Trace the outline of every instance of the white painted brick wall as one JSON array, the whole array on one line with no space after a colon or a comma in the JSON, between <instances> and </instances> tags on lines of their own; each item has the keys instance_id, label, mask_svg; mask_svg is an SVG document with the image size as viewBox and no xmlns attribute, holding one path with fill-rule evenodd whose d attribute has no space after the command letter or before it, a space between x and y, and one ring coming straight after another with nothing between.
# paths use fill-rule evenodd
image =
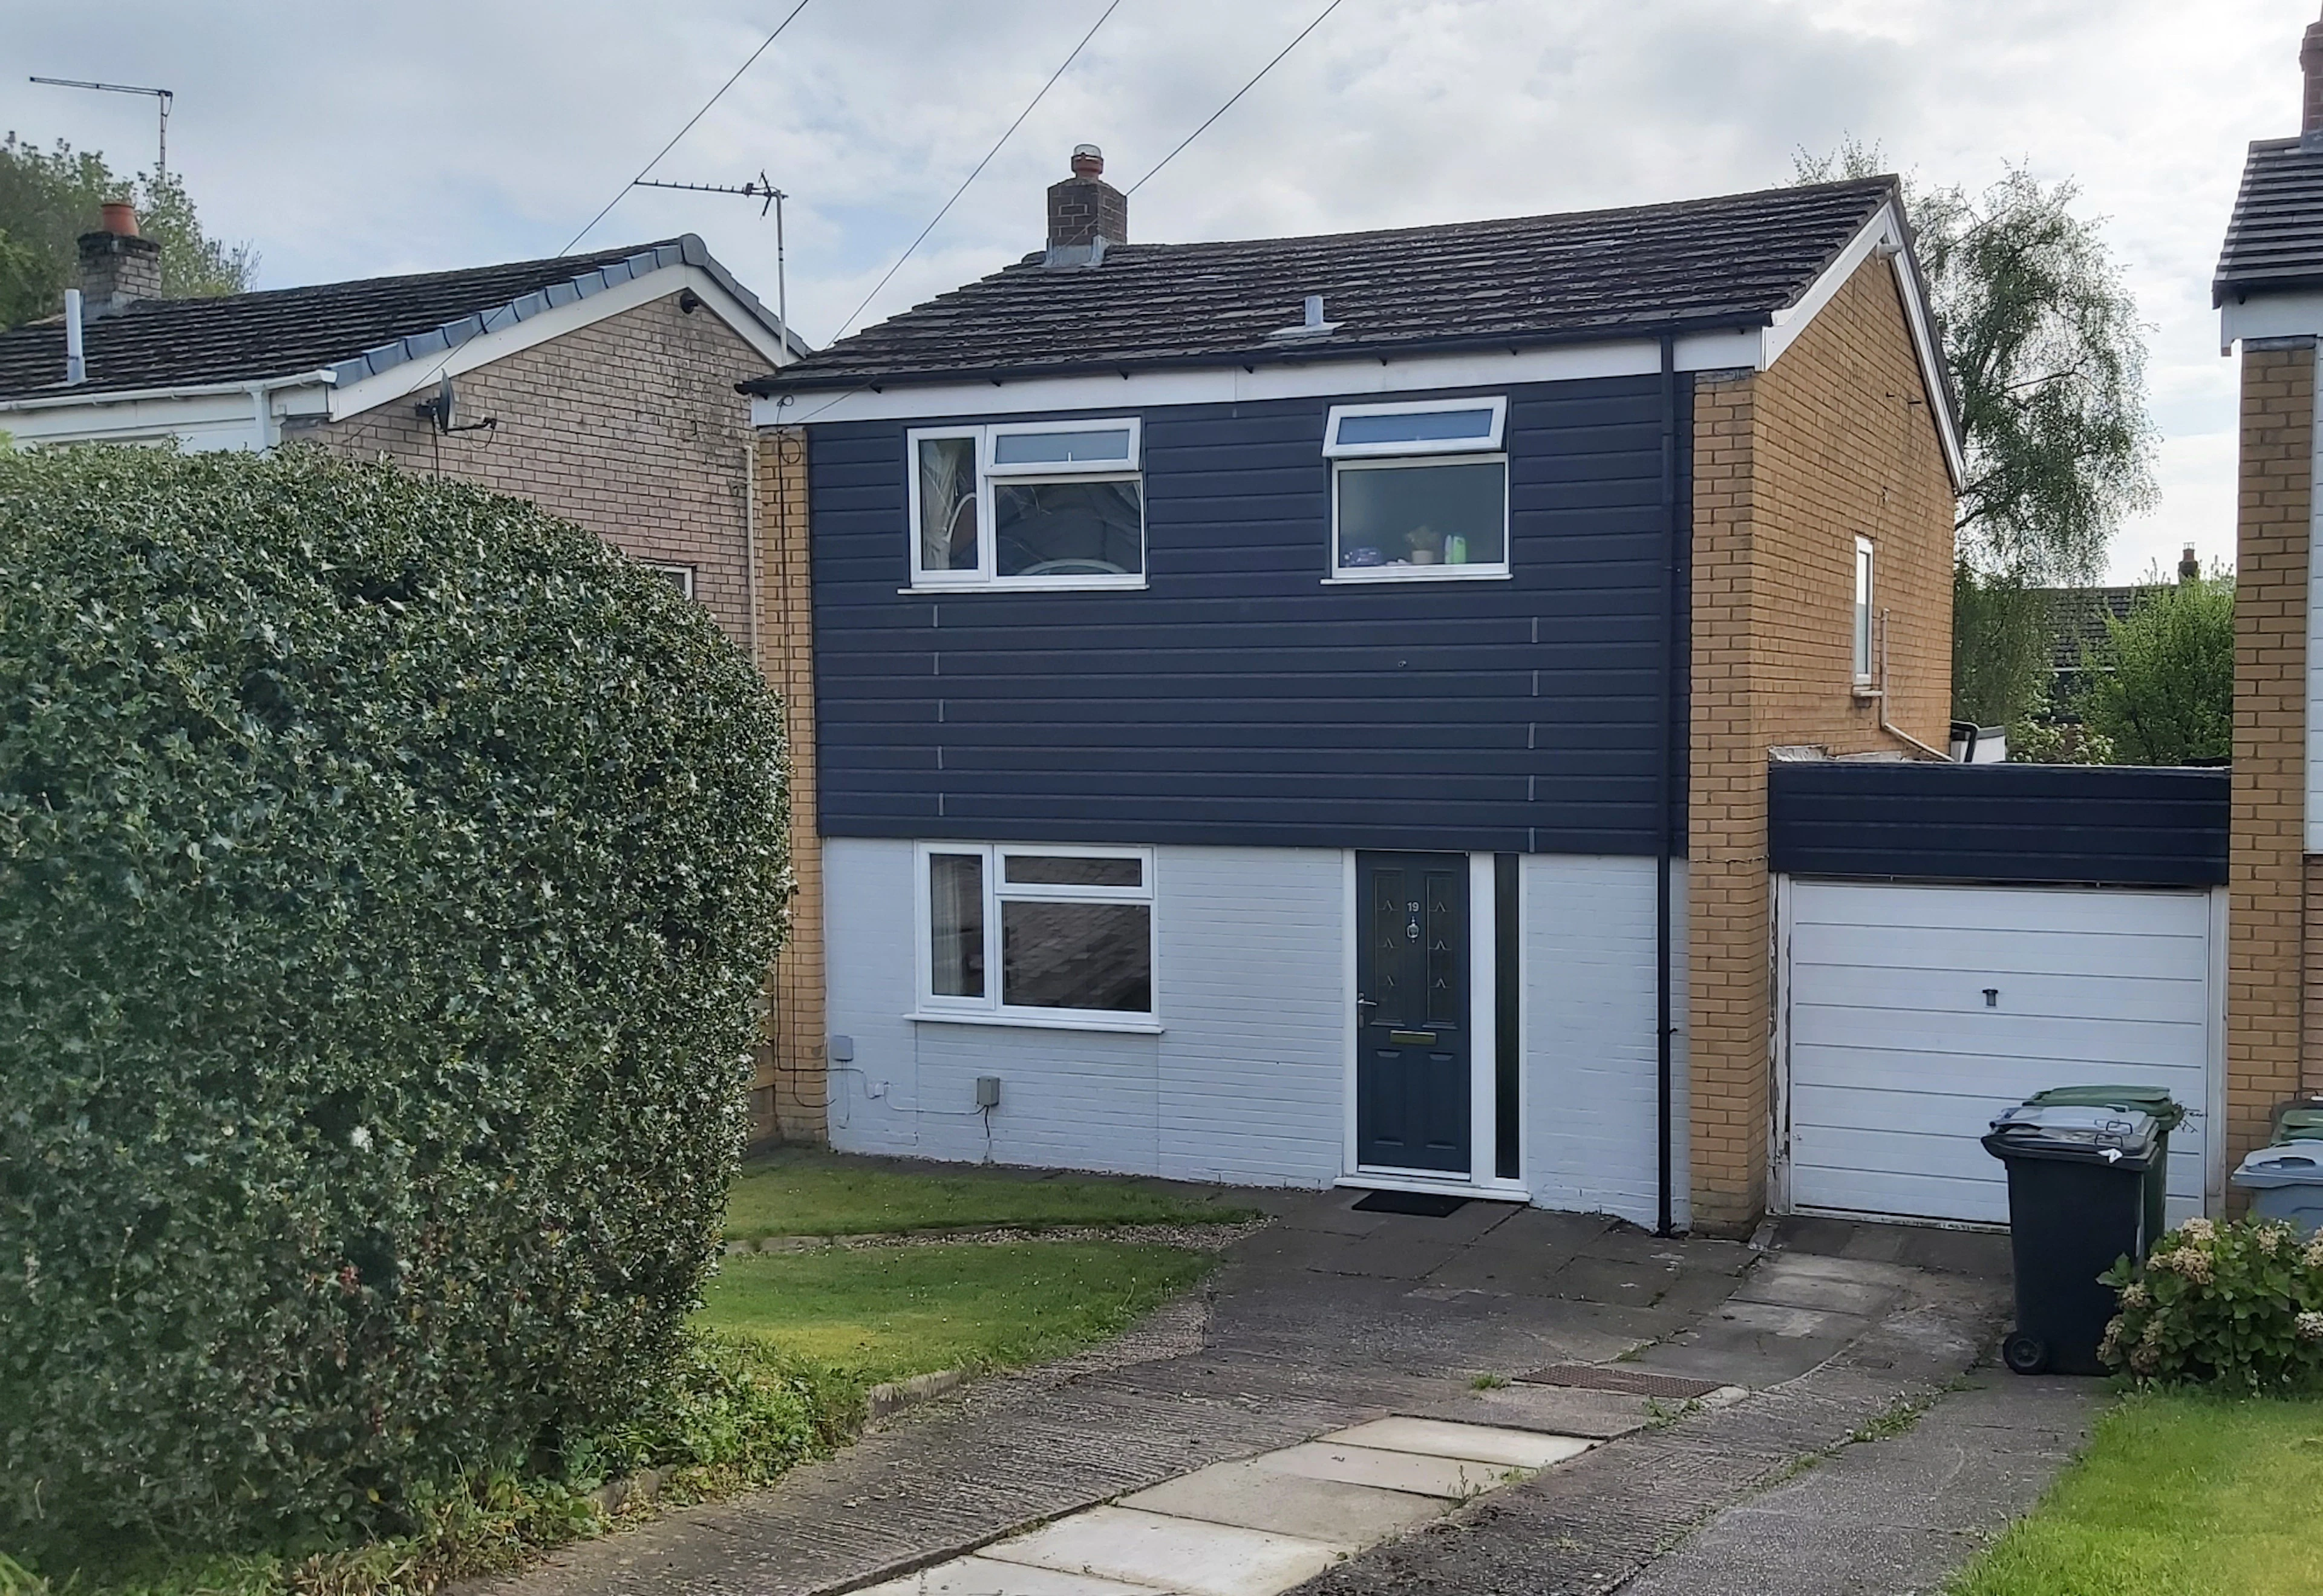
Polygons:
<instances>
[{"instance_id":1,"label":"white painted brick wall","mask_svg":"<svg viewBox=\"0 0 2323 1596\"><path fill-rule=\"evenodd\" d=\"M1522 1139L1522 1165L1534 1205L1556 1209L1610 1213L1650 1227L1657 1218L1657 1087L1654 885L1656 862L1649 858L1532 855L1523 860L1525 921L1521 939L1526 1025L1527 1133ZM1675 1218L1685 1225L1685 1160L1683 972L1685 968L1682 867L1674 867L1674 987Z\"/></svg>"}]
</instances>

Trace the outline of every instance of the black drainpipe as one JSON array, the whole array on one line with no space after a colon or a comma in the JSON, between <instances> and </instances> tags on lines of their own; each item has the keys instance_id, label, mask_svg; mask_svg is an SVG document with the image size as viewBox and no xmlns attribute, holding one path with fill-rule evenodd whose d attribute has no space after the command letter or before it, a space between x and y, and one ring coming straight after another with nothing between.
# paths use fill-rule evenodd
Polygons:
<instances>
[{"instance_id":1,"label":"black drainpipe","mask_svg":"<svg viewBox=\"0 0 2323 1596\"><path fill-rule=\"evenodd\" d=\"M1674 932L1671 897L1674 785L1676 774L1672 745L1676 734L1675 652L1679 641L1676 618L1676 567L1677 549L1676 395L1674 335L1666 334L1660 339L1662 419L1661 476L1663 551L1660 598L1659 709L1656 901L1657 989L1657 1236L1673 1234L1674 1170L1673 1152L1672 960Z\"/></svg>"}]
</instances>

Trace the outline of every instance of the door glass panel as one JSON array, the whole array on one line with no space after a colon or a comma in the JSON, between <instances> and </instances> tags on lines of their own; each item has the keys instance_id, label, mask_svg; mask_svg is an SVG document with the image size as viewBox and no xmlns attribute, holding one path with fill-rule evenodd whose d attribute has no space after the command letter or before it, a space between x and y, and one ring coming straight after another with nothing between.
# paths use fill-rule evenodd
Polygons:
<instances>
[{"instance_id":1,"label":"door glass panel","mask_svg":"<svg viewBox=\"0 0 2323 1596\"><path fill-rule=\"evenodd\" d=\"M938 996L982 997L985 993L985 931L982 858L979 855L933 854L929 862L931 901L931 991Z\"/></svg>"},{"instance_id":2,"label":"door glass panel","mask_svg":"<svg viewBox=\"0 0 2323 1596\"><path fill-rule=\"evenodd\" d=\"M1142 1014L1151 1013L1151 908L1144 904L1006 901L1001 903L1004 1005Z\"/></svg>"},{"instance_id":3,"label":"door glass panel","mask_svg":"<svg viewBox=\"0 0 2323 1596\"><path fill-rule=\"evenodd\" d=\"M1406 984L1399 978L1407 956L1404 949L1405 915L1402 871L1382 868L1373 875L1372 927L1373 949L1373 990L1366 995L1376 1004L1371 1018L1377 1023L1401 1025L1409 1020L1405 1008Z\"/></svg>"},{"instance_id":4,"label":"door glass panel","mask_svg":"<svg viewBox=\"0 0 2323 1596\"><path fill-rule=\"evenodd\" d=\"M1450 1027L1458 1025L1462 1010L1459 1001L1459 949L1465 929L1454 878L1445 874L1432 873L1426 878L1426 974L1428 1022L1432 1026Z\"/></svg>"},{"instance_id":5,"label":"door glass panel","mask_svg":"<svg viewBox=\"0 0 2323 1596\"><path fill-rule=\"evenodd\" d=\"M1337 472L1339 566L1344 569L1504 564L1506 560L1506 463L1494 461L1385 467L1341 466Z\"/></svg>"},{"instance_id":6,"label":"door glass panel","mask_svg":"<svg viewBox=\"0 0 2323 1596\"><path fill-rule=\"evenodd\" d=\"M1142 887L1142 860L1136 858L1100 858L1011 854L1005 857L1003 873L1007 883L1021 885L1082 885L1131 888Z\"/></svg>"},{"instance_id":7,"label":"door glass panel","mask_svg":"<svg viewBox=\"0 0 2323 1596\"><path fill-rule=\"evenodd\" d=\"M920 439L918 462L921 525L919 528L921 569L925 572L975 571L978 566L976 493L975 439L969 437Z\"/></svg>"},{"instance_id":8,"label":"door glass panel","mask_svg":"<svg viewBox=\"0 0 2323 1596\"><path fill-rule=\"evenodd\" d=\"M1143 572L1142 483L1138 481L1065 481L995 483L993 491L998 576L1008 577L1138 574Z\"/></svg>"}]
</instances>

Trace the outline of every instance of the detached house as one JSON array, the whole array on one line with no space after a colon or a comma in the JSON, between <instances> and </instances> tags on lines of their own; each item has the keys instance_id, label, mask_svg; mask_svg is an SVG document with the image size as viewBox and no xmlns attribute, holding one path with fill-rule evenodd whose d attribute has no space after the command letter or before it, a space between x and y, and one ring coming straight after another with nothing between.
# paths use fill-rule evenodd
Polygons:
<instances>
[{"instance_id":1,"label":"detached house","mask_svg":"<svg viewBox=\"0 0 2323 1596\"><path fill-rule=\"evenodd\" d=\"M752 381L770 543L811 569L812 727L822 874L801 907L823 920L826 1067L790 1088L846 1149L1270 1183L1349 1183L1507 1197L1703 1229L1745 1228L1766 1206L1770 1160L1769 750L1889 759L1940 757L1948 729L1952 508L1960 450L1897 185L1882 178L1620 210L1318 237L1166 246L1129 243L1125 202L1086 145L1051 193L1044 252Z\"/></svg>"},{"instance_id":2,"label":"detached house","mask_svg":"<svg viewBox=\"0 0 2323 1596\"><path fill-rule=\"evenodd\" d=\"M188 299L161 298L159 245L139 234L129 206L106 206L104 228L80 236L77 298L62 316L0 334L0 430L25 448L91 441L258 451L298 441L358 459L384 458L529 499L593 530L613 547L659 570L707 609L730 638L774 674L793 643L768 622L778 573L764 567L751 526L753 433L735 373L772 373L805 349L693 236L555 259ZM757 1102L762 1125L772 1130L771 1075L763 1073ZM813 949L800 940L785 959L813 962Z\"/></svg>"}]
</instances>

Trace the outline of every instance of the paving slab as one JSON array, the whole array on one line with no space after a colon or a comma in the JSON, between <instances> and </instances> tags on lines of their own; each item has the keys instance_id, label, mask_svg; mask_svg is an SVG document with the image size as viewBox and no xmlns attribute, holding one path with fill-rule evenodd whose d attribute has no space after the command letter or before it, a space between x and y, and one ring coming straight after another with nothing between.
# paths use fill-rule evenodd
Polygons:
<instances>
[{"instance_id":1,"label":"paving slab","mask_svg":"<svg viewBox=\"0 0 2323 1596\"><path fill-rule=\"evenodd\" d=\"M1098 1507L1057 1521L1025 1535L986 1547L981 1555L989 1558L1205 1596L1270 1596L1323 1571L1352 1551L1352 1546L1114 1507Z\"/></svg>"},{"instance_id":2,"label":"paving slab","mask_svg":"<svg viewBox=\"0 0 2323 1596\"><path fill-rule=\"evenodd\" d=\"M1272 1471L1247 1460L1216 1465L1118 1500L1118 1506L1303 1537L1330 1544L1364 1545L1441 1516L1454 1505L1446 1499Z\"/></svg>"},{"instance_id":3,"label":"paving slab","mask_svg":"<svg viewBox=\"0 0 2323 1596\"><path fill-rule=\"evenodd\" d=\"M970 1555L859 1591L854 1596L1154 1596L1155 1588Z\"/></svg>"},{"instance_id":4,"label":"paving slab","mask_svg":"<svg viewBox=\"0 0 2323 1596\"><path fill-rule=\"evenodd\" d=\"M1318 1438L1321 1444L1362 1446L1437 1457L1473 1461L1490 1465L1536 1470L1560 1463L1588 1450L1592 1443L1584 1439L1417 1417L1395 1416L1342 1429Z\"/></svg>"},{"instance_id":5,"label":"paving slab","mask_svg":"<svg viewBox=\"0 0 2323 1596\"><path fill-rule=\"evenodd\" d=\"M1460 1500L1496 1488L1528 1472L1521 1468L1342 1444L1313 1442L1265 1454L1250 1461L1265 1470Z\"/></svg>"},{"instance_id":6,"label":"paving slab","mask_svg":"<svg viewBox=\"0 0 2323 1596\"><path fill-rule=\"evenodd\" d=\"M1732 1301L1844 1314L1867 1320L1880 1314L1895 1299L1897 1289L1894 1284L1872 1279L1850 1278L1823 1270L1800 1267L1796 1261L1778 1257L1767 1261L1746 1276L1732 1294Z\"/></svg>"},{"instance_id":7,"label":"paving slab","mask_svg":"<svg viewBox=\"0 0 2323 1596\"><path fill-rule=\"evenodd\" d=\"M1516 1383L1494 1389L1472 1390L1404 1406L1400 1411L1410 1416L1531 1430L1602 1441L1640 1430L1658 1417L1646 1398L1628 1393ZM1682 1399L1661 1401L1663 1412L1683 1405Z\"/></svg>"}]
</instances>

